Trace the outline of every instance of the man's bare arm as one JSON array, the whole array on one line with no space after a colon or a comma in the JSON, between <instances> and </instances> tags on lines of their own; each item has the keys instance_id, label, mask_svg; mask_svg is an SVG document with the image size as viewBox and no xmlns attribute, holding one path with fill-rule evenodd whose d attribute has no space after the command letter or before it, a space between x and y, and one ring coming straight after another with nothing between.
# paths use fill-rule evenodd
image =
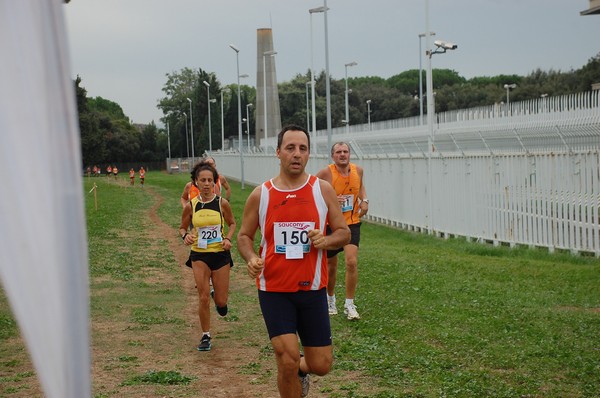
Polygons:
<instances>
[{"instance_id":1,"label":"man's bare arm","mask_svg":"<svg viewBox=\"0 0 600 398\"><path fill-rule=\"evenodd\" d=\"M258 213L259 209L261 191L261 187L257 186L249 196L246 202L242 219L242 224L239 231L237 241L237 247L240 254L247 263L248 274L254 279L259 275L263 268L263 262L254 249L254 240L256 232L259 226L259 217Z\"/></svg>"}]
</instances>

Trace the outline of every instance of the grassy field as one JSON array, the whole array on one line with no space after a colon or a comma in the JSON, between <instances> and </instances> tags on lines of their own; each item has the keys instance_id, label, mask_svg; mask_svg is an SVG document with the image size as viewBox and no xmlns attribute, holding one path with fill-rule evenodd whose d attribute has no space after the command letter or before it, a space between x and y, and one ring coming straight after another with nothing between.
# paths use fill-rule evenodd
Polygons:
<instances>
[{"instance_id":1,"label":"grassy field","mask_svg":"<svg viewBox=\"0 0 600 398\"><path fill-rule=\"evenodd\" d=\"M359 284L356 301L362 320L350 323L341 315L332 318L335 355L334 370L314 387L315 396L380 398L407 397L600 397L600 260L562 254L549 255L545 251L488 246L457 239L445 240L377 225L363 223L359 261ZM178 227L181 209L177 199L189 175L171 175L148 172L146 189L105 181L98 185L98 211L94 210L93 196L87 193L95 179L84 180L89 237L94 360L102 364L95 369L94 390L94 397L194 396L186 386L194 378L179 361L188 354L183 348L165 352L165 345L179 347L176 336L190 334L190 325L185 321L186 301L182 300L181 275L174 252L170 249L169 239L153 230L153 221L143 215L153 205L161 221L171 228ZM0 294L0 397L36 396L36 380L4 296ZM241 314L242 308L256 308L255 292L250 283L231 291L232 313L226 320L235 325L225 337L262 353L261 360L243 362L234 371L239 374L269 374L265 367L272 361L266 341L247 337L252 329L263 335L259 314ZM157 355L162 372L142 372L136 350L139 346ZM241 192L239 184L233 183L232 207L238 220L250 188ZM117 344L117 351L103 358L104 347ZM252 383L272 383L272 376L256 377ZM234 268L235 273L245 273L244 265ZM337 297L343 297L343 285L337 287ZM165 199L157 207L156 195ZM344 281L342 265L338 281Z\"/></svg>"}]
</instances>

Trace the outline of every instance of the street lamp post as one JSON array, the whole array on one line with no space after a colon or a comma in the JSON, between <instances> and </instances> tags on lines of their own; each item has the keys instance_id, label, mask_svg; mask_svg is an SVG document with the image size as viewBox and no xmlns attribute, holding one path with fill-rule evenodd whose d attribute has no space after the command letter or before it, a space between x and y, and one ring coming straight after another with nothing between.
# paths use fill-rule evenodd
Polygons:
<instances>
[{"instance_id":1,"label":"street lamp post","mask_svg":"<svg viewBox=\"0 0 600 398\"><path fill-rule=\"evenodd\" d=\"M190 98L186 98L189 103L190 109L190 126L191 142L192 162L192 168L195 163L194 144L193 126L192 101Z\"/></svg>"},{"instance_id":2,"label":"street lamp post","mask_svg":"<svg viewBox=\"0 0 600 398\"><path fill-rule=\"evenodd\" d=\"M169 123L167 120L167 127L168 145L168 151L169 165L169 169L170 167L171 154L170 141L170 130Z\"/></svg>"},{"instance_id":3,"label":"street lamp post","mask_svg":"<svg viewBox=\"0 0 600 398\"><path fill-rule=\"evenodd\" d=\"M223 95L224 91L229 93L231 91L227 88L223 90L222 90L220 94L221 94L221 143L222 141L221 150L223 151L225 150L224 143L224 108L223 103L224 105Z\"/></svg>"},{"instance_id":4,"label":"street lamp post","mask_svg":"<svg viewBox=\"0 0 600 398\"><path fill-rule=\"evenodd\" d=\"M263 53L263 87L264 101L263 105L264 113L264 147L266 153L266 142L268 134L267 106L267 99L266 68L266 58L271 57L277 54L277 52L272 50L271 51L267 51Z\"/></svg>"},{"instance_id":5,"label":"street lamp post","mask_svg":"<svg viewBox=\"0 0 600 398\"><path fill-rule=\"evenodd\" d=\"M517 86L517 84L513 83L511 84L504 84L504 88L506 89L507 107L510 103L510 90L516 88Z\"/></svg>"},{"instance_id":6,"label":"street lamp post","mask_svg":"<svg viewBox=\"0 0 600 398\"><path fill-rule=\"evenodd\" d=\"M327 6L327 0L324 0L324 24L325 46L326 75L326 97L327 119L327 127L328 145L328 149L330 149L332 145L332 131L331 108L331 96L330 81L329 58L328 31L327 14L328 7Z\"/></svg>"},{"instance_id":7,"label":"street lamp post","mask_svg":"<svg viewBox=\"0 0 600 398\"><path fill-rule=\"evenodd\" d=\"M312 134L315 135L312 140L314 149L312 153L317 154L316 131L316 110L315 95L316 97L315 88L314 70L313 47L313 42L312 15L315 13L320 13L325 11L326 7L317 7L309 10L310 18L310 40L311 66L310 70L311 86L311 92L312 114Z\"/></svg>"},{"instance_id":8,"label":"street lamp post","mask_svg":"<svg viewBox=\"0 0 600 398\"><path fill-rule=\"evenodd\" d=\"M325 70L326 88L326 98L327 120L327 126L328 148L331 148L332 134L331 109L331 96L330 83L329 60L328 30L327 13L329 9L327 6L327 0L324 0L324 4L322 7L314 8L309 10L310 14L315 13L323 12L324 16L324 20L325 62L326 66ZM314 103L314 95L313 97L313 105Z\"/></svg>"},{"instance_id":9,"label":"street lamp post","mask_svg":"<svg viewBox=\"0 0 600 398\"><path fill-rule=\"evenodd\" d=\"M238 133L240 158L241 174L241 189L244 190L244 163L242 147L242 125L241 102L240 75L239 70L239 50L234 44L229 44L230 48L236 52L237 70L237 79L238 101Z\"/></svg>"},{"instance_id":10,"label":"street lamp post","mask_svg":"<svg viewBox=\"0 0 600 398\"><path fill-rule=\"evenodd\" d=\"M248 151L250 151L250 123L249 112L249 108L253 106L253 105L254 104L250 103L246 105L247 111L247 127L248 141Z\"/></svg>"},{"instance_id":11,"label":"street lamp post","mask_svg":"<svg viewBox=\"0 0 600 398\"><path fill-rule=\"evenodd\" d=\"M427 35L426 33L422 33L418 35L419 39L419 94L420 116L420 124L423 125L423 104L422 81L422 58L421 39ZM429 32L430 36L434 36L436 32Z\"/></svg>"},{"instance_id":12,"label":"street lamp post","mask_svg":"<svg viewBox=\"0 0 600 398\"><path fill-rule=\"evenodd\" d=\"M306 90L306 110L307 116L306 114L307 123L306 127L308 131L310 131L309 124L310 126L310 121L309 123L310 118L309 103L309 99L308 86L312 83L310 82L306 82L305 86Z\"/></svg>"},{"instance_id":13,"label":"street lamp post","mask_svg":"<svg viewBox=\"0 0 600 398\"><path fill-rule=\"evenodd\" d=\"M188 160L190 156L189 145L189 139L188 126L187 115L184 111L183 113L185 122L186 136L186 141L187 155Z\"/></svg>"},{"instance_id":14,"label":"street lamp post","mask_svg":"<svg viewBox=\"0 0 600 398\"><path fill-rule=\"evenodd\" d=\"M349 66L356 66L357 64L355 61L345 64L345 109L346 133L349 133L349 124L350 126L349 114L348 93L349 95L348 86L348 75L347 71Z\"/></svg>"},{"instance_id":15,"label":"street lamp post","mask_svg":"<svg viewBox=\"0 0 600 398\"><path fill-rule=\"evenodd\" d=\"M207 90L207 95L208 115L209 145L209 153L212 153L212 136L211 121L210 102L211 104L210 93L210 85L207 81L203 81L203 84L206 86Z\"/></svg>"},{"instance_id":16,"label":"street lamp post","mask_svg":"<svg viewBox=\"0 0 600 398\"><path fill-rule=\"evenodd\" d=\"M368 112L368 128L370 132L371 130L371 120L370 116L371 110L370 104L371 106L371 101L370 99L366 101Z\"/></svg>"},{"instance_id":17,"label":"street lamp post","mask_svg":"<svg viewBox=\"0 0 600 398\"><path fill-rule=\"evenodd\" d=\"M439 40L434 41L436 48L435 52L431 48L431 40L432 33L429 28L429 0L425 0L426 29L426 54L428 59L426 80L427 96L427 120L429 133L428 136L428 172L429 220L429 233L433 235L435 227L434 224L433 199L433 190L432 155L435 150L434 131L434 116L435 110L433 90L432 69L432 65L431 61L432 55L445 53L448 50L455 50L458 46L452 43Z\"/></svg>"}]
</instances>

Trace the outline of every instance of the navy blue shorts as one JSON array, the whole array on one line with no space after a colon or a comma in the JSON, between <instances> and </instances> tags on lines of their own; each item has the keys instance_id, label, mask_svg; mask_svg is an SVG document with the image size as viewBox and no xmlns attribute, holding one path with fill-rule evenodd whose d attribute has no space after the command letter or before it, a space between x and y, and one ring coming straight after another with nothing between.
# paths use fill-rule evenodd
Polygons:
<instances>
[{"instance_id":1,"label":"navy blue shorts","mask_svg":"<svg viewBox=\"0 0 600 398\"><path fill-rule=\"evenodd\" d=\"M351 238L349 244L355 245L355 246L359 247L360 237L360 229L361 223L355 223L357 224L352 224L348 226L350 230L351 234ZM343 247L335 250L327 250L327 258L331 258L335 256L339 253L343 251ZM328 225L326 232L327 234L331 234L331 230Z\"/></svg>"},{"instance_id":2,"label":"navy blue shorts","mask_svg":"<svg viewBox=\"0 0 600 398\"><path fill-rule=\"evenodd\" d=\"M320 347L332 345L331 329L326 296L326 288L316 291L280 292L267 292L259 290L258 295L261 308L270 339L283 334L298 334L303 346L310 347Z\"/></svg>"}]
</instances>

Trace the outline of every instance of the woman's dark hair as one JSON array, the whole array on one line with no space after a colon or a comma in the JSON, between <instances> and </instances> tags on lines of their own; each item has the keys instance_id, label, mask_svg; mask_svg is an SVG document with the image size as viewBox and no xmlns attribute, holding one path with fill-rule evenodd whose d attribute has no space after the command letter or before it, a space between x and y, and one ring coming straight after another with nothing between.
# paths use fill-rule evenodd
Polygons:
<instances>
[{"instance_id":1,"label":"woman's dark hair","mask_svg":"<svg viewBox=\"0 0 600 398\"><path fill-rule=\"evenodd\" d=\"M280 149L283 139L284 136L287 131L301 131L305 133L307 137L308 141L308 147L310 151L310 136L308 132L305 128L295 125L291 124L293 125L288 125L283 128L279 133L277 139L277 148Z\"/></svg>"},{"instance_id":2,"label":"woman's dark hair","mask_svg":"<svg viewBox=\"0 0 600 398\"><path fill-rule=\"evenodd\" d=\"M209 163L205 160L201 160L192 168L191 175L191 179L193 184L195 184L195 181L197 177L201 171L206 170L210 171L213 175L213 181L216 183L218 176L217 170Z\"/></svg>"}]
</instances>

